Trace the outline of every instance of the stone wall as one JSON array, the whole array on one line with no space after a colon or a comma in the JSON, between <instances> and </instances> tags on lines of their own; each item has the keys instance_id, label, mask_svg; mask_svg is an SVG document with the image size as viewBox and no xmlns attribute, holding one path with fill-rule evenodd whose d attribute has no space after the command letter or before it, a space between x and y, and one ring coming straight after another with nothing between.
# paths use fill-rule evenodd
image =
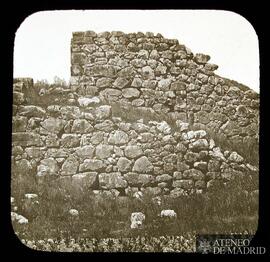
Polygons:
<instances>
[{"instance_id":1,"label":"stone wall","mask_svg":"<svg viewBox=\"0 0 270 262\"><path fill-rule=\"evenodd\" d=\"M237 176L244 176L258 169L236 152L225 151L216 145L212 134L222 135L236 145L245 145L258 142L259 110L259 95L246 86L219 76L214 73L218 66L208 63L210 56L202 54L194 54L187 48L174 39L166 39L159 34L145 33L125 34L121 32L105 32L97 34L91 31L74 33L71 42L71 82L69 87L55 87L37 90L30 78L14 78L13 91L12 147L12 178L20 180L32 176L39 182L49 178L56 179L60 186L83 190L93 190L95 194L102 193L117 195L132 195L138 191L158 195L162 194L176 196L193 193L202 193L216 184L224 183ZM123 106L142 109L142 120L128 120L112 115L112 107L114 103ZM169 121L146 121L144 116L150 109L158 115L164 115L173 120L174 125L168 125Z\"/></svg>"},{"instance_id":2,"label":"stone wall","mask_svg":"<svg viewBox=\"0 0 270 262\"><path fill-rule=\"evenodd\" d=\"M28 102L26 92L34 89L32 79L15 79L14 83L12 150L12 179L25 179L33 175L38 182L48 178L56 179L60 186L83 190L93 190L95 194L104 193L114 195L132 195L138 191L155 195L167 195L176 196L193 193L202 193L216 184L223 183L236 176L245 176L250 172L258 169L246 162L244 158L235 152L224 151L216 145L214 141L205 130L191 131L192 125L176 119L176 128L163 121L148 121L147 123L142 120L125 122L121 118L112 116L111 104L101 104L99 100L79 94L77 98L73 96L71 105L59 105L53 100L51 104L41 107ZM127 92L125 87L118 92ZM96 82L105 78L97 78ZM100 94L108 89L106 87ZM75 92L70 90L70 95Z\"/></svg>"},{"instance_id":3,"label":"stone wall","mask_svg":"<svg viewBox=\"0 0 270 262\"><path fill-rule=\"evenodd\" d=\"M134 33L126 34L117 31L111 32L103 32L98 34L92 31L85 32L74 32L71 42L71 89L81 96L98 96L104 101L117 101L122 104L130 104L135 107L149 107L158 112L166 113L174 118L195 125L199 123L202 128L226 135L228 140L240 145L252 142L258 143L259 110L259 98L258 94L242 84L221 77L215 74L217 66L208 62L211 56L202 54L194 54L186 47L175 39L166 39L161 34L145 33Z\"/></svg>"}]
</instances>

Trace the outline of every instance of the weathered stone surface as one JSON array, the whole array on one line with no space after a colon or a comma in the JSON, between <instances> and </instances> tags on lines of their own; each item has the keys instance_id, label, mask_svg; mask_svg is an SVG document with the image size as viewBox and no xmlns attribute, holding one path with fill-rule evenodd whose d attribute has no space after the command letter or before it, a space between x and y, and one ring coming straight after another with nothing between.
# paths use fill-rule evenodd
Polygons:
<instances>
[{"instance_id":1,"label":"weathered stone surface","mask_svg":"<svg viewBox=\"0 0 270 262\"><path fill-rule=\"evenodd\" d=\"M168 91L170 88L171 80L169 79L162 79L158 82L158 86L159 90L166 91Z\"/></svg>"},{"instance_id":2,"label":"weathered stone surface","mask_svg":"<svg viewBox=\"0 0 270 262\"><path fill-rule=\"evenodd\" d=\"M95 150L95 149L96 148L91 145L87 145L80 147L75 150L77 151L75 151L77 155L80 159L93 158Z\"/></svg>"},{"instance_id":3,"label":"weathered stone surface","mask_svg":"<svg viewBox=\"0 0 270 262\"><path fill-rule=\"evenodd\" d=\"M199 162L195 162L194 165L195 168L200 170L203 171L207 171L208 166L207 163L208 162L200 161Z\"/></svg>"},{"instance_id":4,"label":"weathered stone surface","mask_svg":"<svg viewBox=\"0 0 270 262\"><path fill-rule=\"evenodd\" d=\"M141 157L135 161L132 171L140 173L149 173L153 171L153 166L151 162L150 162L146 156L143 156Z\"/></svg>"},{"instance_id":5,"label":"weathered stone surface","mask_svg":"<svg viewBox=\"0 0 270 262\"><path fill-rule=\"evenodd\" d=\"M138 89L134 88L124 88L122 91L122 93L123 97L128 98L136 98L140 96L140 91Z\"/></svg>"},{"instance_id":6,"label":"weathered stone surface","mask_svg":"<svg viewBox=\"0 0 270 262\"><path fill-rule=\"evenodd\" d=\"M130 82L128 79L122 77L118 77L113 83L113 86L117 88L122 89L126 87Z\"/></svg>"},{"instance_id":7,"label":"weathered stone surface","mask_svg":"<svg viewBox=\"0 0 270 262\"><path fill-rule=\"evenodd\" d=\"M133 87L137 88L142 86L142 80L139 78L134 78L131 84L131 87Z\"/></svg>"},{"instance_id":8,"label":"weathered stone surface","mask_svg":"<svg viewBox=\"0 0 270 262\"><path fill-rule=\"evenodd\" d=\"M83 119L75 119L72 126L71 131L73 133L80 133L78 134L88 133L92 131L93 131L93 127L87 120Z\"/></svg>"},{"instance_id":9,"label":"weathered stone surface","mask_svg":"<svg viewBox=\"0 0 270 262\"><path fill-rule=\"evenodd\" d=\"M111 120L108 119L104 120L104 121L100 123L95 125L94 127L97 131L98 130L106 132L109 132L114 130L114 124ZM95 136L96 135L93 135L93 140Z\"/></svg>"},{"instance_id":10,"label":"weathered stone surface","mask_svg":"<svg viewBox=\"0 0 270 262\"><path fill-rule=\"evenodd\" d=\"M100 103L100 99L97 97L90 97L92 98L84 97L80 97L79 99L78 97L78 102L81 107L87 107L95 105Z\"/></svg>"},{"instance_id":11,"label":"weathered stone surface","mask_svg":"<svg viewBox=\"0 0 270 262\"><path fill-rule=\"evenodd\" d=\"M37 106L31 105L27 105L29 106L24 106L20 107L19 111L19 115L29 117L27 118L34 117L42 118L46 116L46 111L42 108Z\"/></svg>"},{"instance_id":12,"label":"weathered stone surface","mask_svg":"<svg viewBox=\"0 0 270 262\"><path fill-rule=\"evenodd\" d=\"M100 187L104 189L125 188L127 187L127 181L123 179L120 172L115 172L113 173L103 173L99 174L99 183Z\"/></svg>"},{"instance_id":13,"label":"weathered stone surface","mask_svg":"<svg viewBox=\"0 0 270 262\"><path fill-rule=\"evenodd\" d=\"M100 144L96 147L96 154L95 154L98 159L106 159L112 156L113 151L113 147L112 145Z\"/></svg>"},{"instance_id":14,"label":"weathered stone surface","mask_svg":"<svg viewBox=\"0 0 270 262\"><path fill-rule=\"evenodd\" d=\"M214 159L220 160L222 161L226 161L225 157L224 156L219 147L214 147L210 152L209 150L209 155Z\"/></svg>"},{"instance_id":15,"label":"weathered stone surface","mask_svg":"<svg viewBox=\"0 0 270 262\"><path fill-rule=\"evenodd\" d=\"M67 120L79 118L81 115L81 113L79 107L75 106L62 106L60 110L60 115L61 113L62 118ZM82 103L83 102L88 105L86 102L86 101L90 101L88 100L85 101L83 98L79 98L78 101Z\"/></svg>"},{"instance_id":16,"label":"weathered stone surface","mask_svg":"<svg viewBox=\"0 0 270 262\"><path fill-rule=\"evenodd\" d=\"M188 179L199 180L204 179L204 175L200 170L194 169L188 169L190 170L185 170L183 173L183 178Z\"/></svg>"},{"instance_id":17,"label":"weathered stone surface","mask_svg":"<svg viewBox=\"0 0 270 262\"><path fill-rule=\"evenodd\" d=\"M118 170L121 172L126 172L131 170L131 166L132 162L128 159L125 157L120 157L117 163Z\"/></svg>"},{"instance_id":18,"label":"weathered stone surface","mask_svg":"<svg viewBox=\"0 0 270 262\"><path fill-rule=\"evenodd\" d=\"M176 198L180 197L184 195L188 195L187 194L184 189L177 187L175 188L174 189L170 191L170 196L174 198Z\"/></svg>"},{"instance_id":19,"label":"weathered stone surface","mask_svg":"<svg viewBox=\"0 0 270 262\"><path fill-rule=\"evenodd\" d=\"M157 124L157 129L161 132L166 135L171 133L171 127L166 123L168 122L163 121Z\"/></svg>"},{"instance_id":20,"label":"weathered stone surface","mask_svg":"<svg viewBox=\"0 0 270 262\"><path fill-rule=\"evenodd\" d=\"M174 180L172 186L175 187L185 189L192 189L194 183L193 180Z\"/></svg>"},{"instance_id":21,"label":"weathered stone surface","mask_svg":"<svg viewBox=\"0 0 270 262\"><path fill-rule=\"evenodd\" d=\"M64 127L67 121L57 118L50 117L40 123L41 125L46 131L57 134L61 132Z\"/></svg>"},{"instance_id":22,"label":"weathered stone surface","mask_svg":"<svg viewBox=\"0 0 270 262\"><path fill-rule=\"evenodd\" d=\"M85 159L83 163L81 165L80 163L79 170L80 172L93 171L99 171L105 168L105 165L103 161L102 160L90 159Z\"/></svg>"},{"instance_id":23,"label":"weathered stone surface","mask_svg":"<svg viewBox=\"0 0 270 262\"><path fill-rule=\"evenodd\" d=\"M140 146L134 145L129 145L125 147L124 152L126 157L131 158L136 158L142 155L143 153L143 152Z\"/></svg>"},{"instance_id":24,"label":"weathered stone surface","mask_svg":"<svg viewBox=\"0 0 270 262\"><path fill-rule=\"evenodd\" d=\"M57 175L59 170L59 167L56 160L53 158L42 159L37 169L37 176L52 175Z\"/></svg>"},{"instance_id":25,"label":"weathered stone surface","mask_svg":"<svg viewBox=\"0 0 270 262\"><path fill-rule=\"evenodd\" d=\"M25 148L25 151L29 157L30 158L40 158L44 155L45 149L40 147L27 147L29 148Z\"/></svg>"},{"instance_id":26,"label":"weathered stone surface","mask_svg":"<svg viewBox=\"0 0 270 262\"><path fill-rule=\"evenodd\" d=\"M138 229L142 228L145 220L145 215L141 212L135 212L131 214L131 219L130 217L131 223L130 228L133 229Z\"/></svg>"},{"instance_id":27,"label":"weathered stone surface","mask_svg":"<svg viewBox=\"0 0 270 262\"><path fill-rule=\"evenodd\" d=\"M95 110L95 115L96 119L100 120L109 118L111 115L111 106L107 105L102 105L104 106L97 107Z\"/></svg>"},{"instance_id":28,"label":"weathered stone surface","mask_svg":"<svg viewBox=\"0 0 270 262\"><path fill-rule=\"evenodd\" d=\"M118 130L110 134L108 141L111 144L119 145L127 143L129 139L127 134L124 131Z\"/></svg>"},{"instance_id":29,"label":"weathered stone surface","mask_svg":"<svg viewBox=\"0 0 270 262\"><path fill-rule=\"evenodd\" d=\"M96 83L96 85L98 88L102 88L111 87L113 80L114 79L108 78L102 77L104 78L99 78Z\"/></svg>"},{"instance_id":30,"label":"weathered stone surface","mask_svg":"<svg viewBox=\"0 0 270 262\"><path fill-rule=\"evenodd\" d=\"M167 174L162 174L164 175L157 176L156 179L157 182L167 182L172 180L172 176L171 176Z\"/></svg>"},{"instance_id":31,"label":"weathered stone surface","mask_svg":"<svg viewBox=\"0 0 270 262\"><path fill-rule=\"evenodd\" d=\"M207 140L205 139L199 139L189 144L189 148L195 151L206 150L209 148L209 145Z\"/></svg>"},{"instance_id":32,"label":"weathered stone surface","mask_svg":"<svg viewBox=\"0 0 270 262\"><path fill-rule=\"evenodd\" d=\"M241 156L236 152L232 152L229 157L228 160L232 162L241 163L244 161L244 158Z\"/></svg>"},{"instance_id":33,"label":"weathered stone surface","mask_svg":"<svg viewBox=\"0 0 270 262\"><path fill-rule=\"evenodd\" d=\"M76 157L75 157L71 155L64 161L64 162L61 169L61 175L75 175L77 171L79 164L79 163Z\"/></svg>"},{"instance_id":34,"label":"weathered stone surface","mask_svg":"<svg viewBox=\"0 0 270 262\"><path fill-rule=\"evenodd\" d=\"M140 174L132 172L128 172L130 173L124 174L125 181L126 180L127 181L129 185L134 186L138 186L143 187L152 185L155 181L155 177L151 175L145 174Z\"/></svg>"},{"instance_id":35,"label":"weathered stone surface","mask_svg":"<svg viewBox=\"0 0 270 262\"><path fill-rule=\"evenodd\" d=\"M106 89L100 92L100 96L105 98L106 99L110 101L117 101L122 94L121 90L109 88L106 88Z\"/></svg>"},{"instance_id":36,"label":"weathered stone surface","mask_svg":"<svg viewBox=\"0 0 270 262\"><path fill-rule=\"evenodd\" d=\"M194 59L197 63L201 64L205 64L210 60L210 56L208 55L203 54L199 53L195 55Z\"/></svg>"},{"instance_id":37,"label":"weathered stone surface","mask_svg":"<svg viewBox=\"0 0 270 262\"><path fill-rule=\"evenodd\" d=\"M61 140L61 144L63 147L70 148L78 147L80 143L80 139L78 135L74 134L63 134Z\"/></svg>"},{"instance_id":38,"label":"weathered stone surface","mask_svg":"<svg viewBox=\"0 0 270 262\"><path fill-rule=\"evenodd\" d=\"M182 161L180 160L178 161L177 162L177 170L180 171L184 171L189 169L189 165L188 165Z\"/></svg>"},{"instance_id":39,"label":"weathered stone surface","mask_svg":"<svg viewBox=\"0 0 270 262\"><path fill-rule=\"evenodd\" d=\"M150 66L146 66L142 68L142 73L143 79L154 79L155 75L153 70Z\"/></svg>"}]
</instances>

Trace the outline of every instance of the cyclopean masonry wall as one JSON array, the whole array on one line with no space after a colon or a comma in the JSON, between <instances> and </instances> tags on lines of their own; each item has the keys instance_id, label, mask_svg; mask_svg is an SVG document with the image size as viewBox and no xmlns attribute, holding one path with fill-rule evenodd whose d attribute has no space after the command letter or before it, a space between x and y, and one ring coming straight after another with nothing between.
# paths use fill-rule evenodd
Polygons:
<instances>
[{"instance_id":1,"label":"cyclopean masonry wall","mask_svg":"<svg viewBox=\"0 0 270 262\"><path fill-rule=\"evenodd\" d=\"M194 54L187 48L175 39L165 39L161 34L145 33L135 33L125 34L119 31L98 33L91 31L86 32L75 32L71 41L71 88L80 95L97 96L106 101L117 101L122 104L130 104L136 107L151 107L157 112L166 113L172 117L195 125L199 123L201 128L225 135L234 144L258 143L259 110L259 98L258 94L242 84L221 77L213 73L219 66L208 63L210 56L202 54Z\"/></svg>"},{"instance_id":2,"label":"cyclopean masonry wall","mask_svg":"<svg viewBox=\"0 0 270 262\"><path fill-rule=\"evenodd\" d=\"M194 56L185 46L178 44L177 40L164 39L160 34L155 36L150 33L124 34L120 32L104 33L97 34L93 32L78 32L73 34L71 49L72 53L71 80L70 88L55 88L51 90L36 90L33 85L33 80L28 78L14 78L12 146L12 179L20 181L32 176L41 183L48 178L56 180L60 187L68 187L75 190L92 190L95 194L103 193L111 195L132 195L138 191L155 195L167 195L176 196L193 193L203 193L213 186L224 183L237 176L244 176L259 171L236 152L225 151L217 146L206 130L210 130L225 135L233 141L247 142L258 139L259 103L258 94L243 85L217 76L213 71L218 67L207 63L209 56L199 54ZM145 113L150 109L163 114L171 115L177 126L170 126L166 121L142 121L125 121L121 118L112 116L112 103L141 108ZM54 99L45 102L46 92L54 95ZM201 130L194 131L196 124Z\"/></svg>"}]
</instances>

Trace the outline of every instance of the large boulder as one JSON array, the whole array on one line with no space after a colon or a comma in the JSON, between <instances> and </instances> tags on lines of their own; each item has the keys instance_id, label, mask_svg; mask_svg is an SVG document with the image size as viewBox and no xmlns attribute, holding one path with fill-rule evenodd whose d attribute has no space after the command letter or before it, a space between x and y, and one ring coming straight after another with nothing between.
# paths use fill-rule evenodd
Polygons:
<instances>
[{"instance_id":1,"label":"large boulder","mask_svg":"<svg viewBox=\"0 0 270 262\"><path fill-rule=\"evenodd\" d=\"M118 77L118 79L117 77L113 84L114 87L121 89L125 88L129 83L130 81L127 79L122 77Z\"/></svg>"},{"instance_id":2,"label":"large boulder","mask_svg":"<svg viewBox=\"0 0 270 262\"><path fill-rule=\"evenodd\" d=\"M242 163L244 160L245 159L236 152L232 152L228 158L229 161L238 163Z\"/></svg>"},{"instance_id":3,"label":"large boulder","mask_svg":"<svg viewBox=\"0 0 270 262\"><path fill-rule=\"evenodd\" d=\"M209 148L209 145L207 140L205 139L199 139L189 144L189 148L195 151L206 150L210 149Z\"/></svg>"},{"instance_id":4,"label":"large boulder","mask_svg":"<svg viewBox=\"0 0 270 262\"><path fill-rule=\"evenodd\" d=\"M136 145L129 145L125 147L124 152L126 157L134 159L132 158L136 158L142 155L143 153L143 152L140 146Z\"/></svg>"},{"instance_id":5,"label":"large boulder","mask_svg":"<svg viewBox=\"0 0 270 262\"><path fill-rule=\"evenodd\" d=\"M80 172L91 171L98 171L102 170L105 166L102 160L89 159L85 159L83 163L81 165L80 163L79 170Z\"/></svg>"},{"instance_id":6,"label":"large boulder","mask_svg":"<svg viewBox=\"0 0 270 262\"><path fill-rule=\"evenodd\" d=\"M131 229L138 229L143 227L143 224L145 220L145 215L141 212L135 212L131 214L131 219L130 217L131 222L131 226L130 224Z\"/></svg>"},{"instance_id":7,"label":"large boulder","mask_svg":"<svg viewBox=\"0 0 270 262\"><path fill-rule=\"evenodd\" d=\"M80 143L80 137L78 135L74 134L63 134L61 140L61 144L63 147L70 148L78 147Z\"/></svg>"},{"instance_id":8,"label":"large boulder","mask_svg":"<svg viewBox=\"0 0 270 262\"><path fill-rule=\"evenodd\" d=\"M62 166L61 173L61 175L75 175L77 171L79 164L78 160L77 159L77 158L72 155L70 155L64 162Z\"/></svg>"},{"instance_id":9,"label":"large boulder","mask_svg":"<svg viewBox=\"0 0 270 262\"><path fill-rule=\"evenodd\" d=\"M171 127L166 123L168 122L163 121L157 124L157 129L164 134L167 135L171 133Z\"/></svg>"},{"instance_id":10,"label":"large boulder","mask_svg":"<svg viewBox=\"0 0 270 262\"><path fill-rule=\"evenodd\" d=\"M91 145L87 145L80 147L75 150L77 151L75 151L78 157L82 159L91 158L93 158L95 150L95 148Z\"/></svg>"},{"instance_id":11,"label":"large boulder","mask_svg":"<svg viewBox=\"0 0 270 262\"><path fill-rule=\"evenodd\" d=\"M173 218L176 218L177 216L176 212L174 210L166 209L167 210L162 210L160 216L166 218L171 218L169 219Z\"/></svg>"},{"instance_id":12,"label":"large boulder","mask_svg":"<svg viewBox=\"0 0 270 262\"><path fill-rule=\"evenodd\" d=\"M118 161L117 162L117 166L119 171L121 172L125 172L130 171L131 167L131 163L132 163L130 160L125 157L120 157Z\"/></svg>"},{"instance_id":13,"label":"large boulder","mask_svg":"<svg viewBox=\"0 0 270 262\"><path fill-rule=\"evenodd\" d=\"M143 156L141 157L135 161L132 171L134 172L143 173L148 173L152 172L154 167L153 166L151 162L150 162L146 156Z\"/></svg>"},{"instance_id":14,"label":"large boulder","mask_svg":"<svg viewBox=\"0 0 270 262\"><path fill-rule=\"evenodd\" d=\"M51 117L47 118L47 119L40 123L41 125L46 131L57 134L61 132L61 131L64 127L66 123L66 121L65 120Z\"/></svg>"},{"instance_id":15,"label":"large boulder","mask_svg":"<svg viewBox=\"0 0 270 262\"><path fill-rule=\"evenodd\" d=\"M101 106L96 108L95 113L96 119L100 120L102 119L106 119L110 117L111 115L111 106L107 105L103 105Z\"/></svg>"},{"instance_id":16,"label":"large boulder","mask_svg":"<svg viewBox=\"0 0 270 262\"><path fill-rule=\"evenodd\" d=\"M111 156L113 152L113 146L111 145L99 144L96 148L96 157L99 159L106 159L110 157L111 157Z\"/></svg>"},{"instance_id":17,"label":"large boulder","mask_svg":"<svg viewBox=\"0 0 270 262\"><path fill-rule=\"evenodd\" d=\"M131 88L133 87L129 88L124 88L122 91L122 93L123 97L128 98L136 98L140 96L140 91L135 88Z\"/></svg>"},{"instance_id":18,"label":"large boulder","mask_svg":"<svg viewBox=\"0 0 270 262\"><path fill-rule=\"evenodd\" d=\"M72 126L71 131L73 133L78 133L80 134L84 133L88 133L92 131L93 131L93 127L87 120L83 119L75 119Z\"/></svg>"},{"instance_id":19,"label":"large boulder","mask_svg":"<svg viewBox=\"0 0 270 262\"><path fill-rule=\"evenodd\" d=\"M37 106L31 105L27 105L29 106L24 106L20 107L19 111L19 115L25 116L29 118L31 117L35 117L42 118L46 116L46 111L42 108Z\"/></svg>"},{"instance_id":20,"label":"large boulder","mask_svg":"<svg viewBox=\"0 0 270 262\"><path fill-rule=\"evenodd\" d=\"M103 173L99 174L99 186L103 189L109 189L126 188L127 186L127 181L123 179L120 172L115 172L113 173Z\"/></svg>"},{"instance_id":21,"label":"large boulder","mask_svg":"<svg viewBox=\"0 0 270 262\"><path fill-rule=\"evenodd\" d=\"M127 143L129 139L127 134L124 131L118 130L110 134L109 138L108 140L109 144L120 145L125 144Z\"/></svg>"}]
</instances>

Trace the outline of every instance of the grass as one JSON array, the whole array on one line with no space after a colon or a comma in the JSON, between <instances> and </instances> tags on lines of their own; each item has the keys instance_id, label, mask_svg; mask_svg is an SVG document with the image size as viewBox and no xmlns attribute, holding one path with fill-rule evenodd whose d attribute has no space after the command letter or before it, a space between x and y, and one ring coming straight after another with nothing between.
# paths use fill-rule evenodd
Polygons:
<instances>
[{"instance_id":1,"label":"grass","mask_svg":"<svg viewBox=\"0 0 270 262\"><path fill-rule=\"evenodd\" d=\"M60 189L56 181L43 183L41 192L38 184L30 193L39 193L39 203L35 208L29 211L29 206L25 209L23 202L22 185L15 182L12 185L12 195L15 199L18 209L18 213L26 216L29 220L29 224L25 225L20 225L14 224L14 229L20 239L37 240L51 238L61 238L65 239L78 238L120 238L125 237L148 236L155 237L172 235L179 236L189 233L196 234L223 234L248 232L250 234L254 234L257 228L258 212L258 201L257 197L247 193L252 191L258 189L258 174L248 174L243 178L237 178L231 181L227 184L214 189L202 195L197 195L183 196L176 198L161 198L161 204L159 205L153 201L152 197L145 195L142 200L131 198L100 198L93 195L90 191L79 194L68 189ZM146 215L145 227L141 230L134 230L130 229L130 216L132 212L142 212ZM177 214L177 219L173 220L164 220L159 215L162 209L173 209ZM68 212L71 208L76 208L79 212L79 217L71 217ZM29 193L29 188L26 188L23 193Z\"/></svg>"}]
</instances>

